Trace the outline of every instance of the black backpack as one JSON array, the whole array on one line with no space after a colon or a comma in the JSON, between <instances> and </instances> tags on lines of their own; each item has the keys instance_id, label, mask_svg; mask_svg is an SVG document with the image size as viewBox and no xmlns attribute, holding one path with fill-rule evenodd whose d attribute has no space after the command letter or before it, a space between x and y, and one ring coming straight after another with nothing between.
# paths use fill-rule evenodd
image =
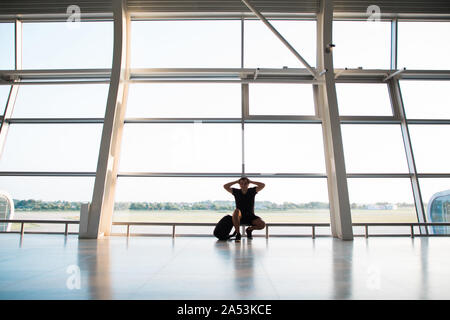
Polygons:
<instances>
[{"instance_id":1,"label":"black backpack","mask_svg":"<svg viewBox=\"0 0 450 320\"><path fill-rule=\"evenodd\" d=\"M226 215L217 223L213 234L220 240L227 240L233 236L235 234L231 235L230 236L231 229L232 231L233 225L232 216L230 215Z\"/></svg>"}]
</instances>

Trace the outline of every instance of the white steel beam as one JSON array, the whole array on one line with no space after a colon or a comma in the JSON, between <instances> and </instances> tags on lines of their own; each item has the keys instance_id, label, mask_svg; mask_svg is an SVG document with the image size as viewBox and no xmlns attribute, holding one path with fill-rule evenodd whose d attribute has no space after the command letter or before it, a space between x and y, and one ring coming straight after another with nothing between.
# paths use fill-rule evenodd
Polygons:
<instances>
[{"instance_id":1,"label":"white steel beam","mask_svg":"<svg viewBox=\"0 0 450 320\"><path fill-rule=\"evenodd\" d=\"M327 72L322 76L324 80L315 91L318 96L317 100L322 121L323 132L326 163L329 201L330 205L330 219L331 231L333 236L343 240L353 240L353 235L351 215L346 172L339 115L337 101L334 72ZM319 69L325 70L334 70L332 52L331 48L332 42L333 0L320 0L320 10L317 17L317 65Z\"/></svg>"},{"instance_id":2,"label":"white steel beam","mask_svg":"<svg viewBox=\"0 0 450 320\"><path fill-rule=\"evenodd\" d=\"M313 76L315 79L316 77L316 72L307 62L289 43L270 23L261 13L250 4L248 0L241 0L266 26L279 38L279 39L296 57L306 68Z\"/></svg>"},{"instance_id":3,"label":"white steel beam","mask_svg":"<svg viewBox=\"0 0 450 320\"><path fill-rule=\"evenodd\" d=\"M113 60L110 84L105 115L93 194L91 204L89 208L87 229L86 233L80 233L79 238L96 239L104 235L110 235L114 203L115 188L117 178L118 164L124 121L129 73L128 48L129 44L129 32L130 20L126 12L126 0L113 0L114 26L114 37Z\"/></svg>"},{"instance_id":4,"label":"white steel beam","mask_svg":"<svg viewBox=\"0 0 450 320\"><path fill-rule=\"evenodd\" d=\"M399 115L401 120L401 127L404 146L410 175L411 175L411 182L417 217L420 223L426 222L426 216L423 203L415 162L413 150L410 137L409 130L404 109L401 93L399 85L398 80L392 78L389 82L389 90L392 97L393 104L396 111ZM420 229L421 234L428 234L428 229L423 226Z\"/></svg>"}]
</instances>

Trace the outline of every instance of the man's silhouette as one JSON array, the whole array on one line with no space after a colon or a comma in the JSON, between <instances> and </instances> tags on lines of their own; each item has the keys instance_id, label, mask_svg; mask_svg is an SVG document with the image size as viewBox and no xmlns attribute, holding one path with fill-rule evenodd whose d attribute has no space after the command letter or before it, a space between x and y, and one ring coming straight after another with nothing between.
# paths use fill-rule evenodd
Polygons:
<instances>
[{"instance_id":1,"label":"man's silhouette","mask_svg":"<svg viewBox=\"0 0 450 320\"><path fill-rule=\"evenodd\" d=\"M260 182L252 181L245 177L243 177L238 180L225 184L223 187L235 197L236 207L232 215L236 236L236 241L241 241L241 235L239 229L240 224L247 224L251 225L246 229L247 238L252 240L252 231L264 229L265 223L261 218L255 215L254 210L255 195L265 187L265 184ZM236 183L240 185L240 189L232 188L230 187ZM256 187L249 188L249 184L254 184Z\"/></svg>"}]
</instances>

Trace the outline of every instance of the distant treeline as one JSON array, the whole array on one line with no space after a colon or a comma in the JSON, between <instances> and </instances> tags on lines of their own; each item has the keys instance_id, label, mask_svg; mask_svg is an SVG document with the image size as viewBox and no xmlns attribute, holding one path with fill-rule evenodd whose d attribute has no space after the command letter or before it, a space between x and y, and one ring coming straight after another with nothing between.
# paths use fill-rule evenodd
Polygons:
<instances>
[{"instance_id":1,"label":"distant treeline","mask_svg":"<svg viewBox=\"0 0 450 320\"><path fill-rule=\"evenodd\" d=\"M234 201L202 201L198 202L115 202L115 210L140 210L161 211L202 210L225 211L234 210L235 206ZM28 200L18 200L14 199L14 205L16 210L21 211L58 211L73 210L79 211L83 202L56 201ZM323 202L313 202L301 203L285 202L281 204L275 203L268 201L255 201L255 210L268 210L272 211L277 210L304 209L328 209L330 204ZM370 205L351 203L352 209L368 209ZM402 203L397 203L396 207L409 207L414 204ZM389 203L383 202L379 202L374 205L389 205Z\"/></svg>"},{"instance_id":2,"label":"distant treeline","mask_svg":"<svg viewBox=\"0 0 450 320\"><path fill-rule=\"evenodd\" d=\"M203 210L226 211L234 210L236 204L232 201L202 201L200 202L187 203L185 202L142 202L120 203L116 203L116 209L121 210L121 209L126 210L126 209L133 210ZM320 202L298 203L286 202L279 204L267 201L261 201L263 202L255 201L255 210L277 210L300 209L325 209L329 207L329 204Z\"/></svg>"}]
</instances>

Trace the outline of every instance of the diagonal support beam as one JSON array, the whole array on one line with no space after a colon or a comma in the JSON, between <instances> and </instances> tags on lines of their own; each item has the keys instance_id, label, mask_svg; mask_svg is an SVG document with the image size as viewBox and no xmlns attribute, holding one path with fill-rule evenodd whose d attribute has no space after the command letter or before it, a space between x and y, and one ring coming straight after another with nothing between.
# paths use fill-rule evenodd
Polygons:
<instances>
[{"instance_id":1,"label":"diagonal support beam","mask_svg":"<svg viewBox=\"0 0 450 320\"><path fill-rule=\"evenodd\" d=\"M95 239L99 238L103 235L108 236L111 230L115 191L117 178L118 166L125 113L128 86L127 81L129 78L129 61L128 56L130 19L126 12L126 0L113 0L114 26L114 43L110 85L108 96L103 128L92 201L88 210L87 225L86 230L80 231L79 238L90 239Z\"/></svg>"},{"instance_id":2,"label":"diagonal support beam","mask_svg":"<svg viewBox=\"0 0 450 320\"><path fill-rule=\"evenodd\" d=\"M290 44L270 23L267 19L246 0L242 0L243 3L262 21L280 40L296 57L306 68L313 76L314 78L318 78L316 72L307 62Z\"/></svg>"},{"instance_id":3,"label":"diagonal support beam","mask_svg":"<svg viewBox=\"0 0 450 320\"><path fill-rule=\"evenodd\" d=\"M330 207L330 224L333 237L345 240L353 240L353 233L349 198L342 137L335 84L335 77L334 72L326 72L324 75L324 81L315 87L315 92L318 102L319 108L319 112L322 118L322 123L324 142L324 148L326 159L327 178ZM317 65L319 69L326 70L334 70L332 50L330 50L332 40L333 0L321 0L317 26Z\"/></svg>"}]
</instances>

